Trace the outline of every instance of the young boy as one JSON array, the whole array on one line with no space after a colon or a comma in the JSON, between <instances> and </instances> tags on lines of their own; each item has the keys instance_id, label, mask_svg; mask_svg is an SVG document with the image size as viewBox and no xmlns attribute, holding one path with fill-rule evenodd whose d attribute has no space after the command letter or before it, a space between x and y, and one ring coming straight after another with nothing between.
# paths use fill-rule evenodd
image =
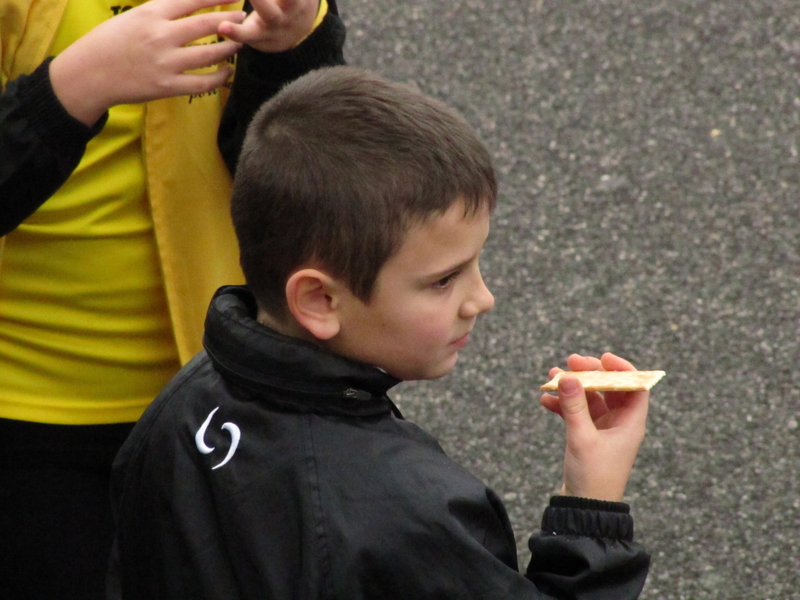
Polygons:
<instances>
[{"instance_id":1,"label":"young boy","mask_svg":"<svg viewBox=\"0 0 800 600\"><path fill-rule=\"evenodd\" d=\"M207 314L204 351L186 366L147 410L116 459L112 496L116 507L118 553L111 570L124 598L422 599L427 598L636 598L642 589L650 558L633 540L632 520L621 497L644 431L647 393L585 395L575 377L563 379L558 397L544 396L541 402L566 420L568 444L563 494L550 500L541 531L530 539L531 560L525 575L518 571L514 537L499 496L446 456L433 437L402 418L386 392L401 380L438 378L451 371L480 314L491 309L494 301L481 276L478 263L496 198L496 181L488 153L465 122L445 106L410 89L349 67L335 67L310 73L285 88L260 111L249 128L234 184L232 211L248 286L219 289ZM633 369L628 363L610 354L598 359L572 355L570 369Z\"/></svg>"}]
</instances>

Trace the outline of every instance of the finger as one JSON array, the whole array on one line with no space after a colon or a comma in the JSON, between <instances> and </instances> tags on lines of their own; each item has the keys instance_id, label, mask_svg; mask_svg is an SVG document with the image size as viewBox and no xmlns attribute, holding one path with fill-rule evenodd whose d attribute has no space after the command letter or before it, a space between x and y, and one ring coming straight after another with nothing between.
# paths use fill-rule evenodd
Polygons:
<instances>
[{"instance_id":1,"label":"finger","mask_svg":"<svg viewBox=\"0 0 800 600\"><path fill-rule=\"evenodd\" d=\"M540 399L540 403L543 407L549 411L562 416L558 397L554 395L550 394L543 394Z\"/></svg>"},{"instance_id":2,"label":"finger","mask_svg":"<svg viewBox=\"0 0 800 600\"><path fill-rule=\"evenodd\" d=\"M261 16L265 22L274 22L279 21L285 18L285 13L293 8L295 2L277 2L274 0L251 0L254 12Z\"/></svg>"},{"instance_id":3,"label":"finger","mask_svg":"<svg viewBox=\"0 0 800 600\"><path fill-rule=\"evenodd\" d=\"M558 397L561 415L565 422L567 429L567 439L581 438L589 432L597 431L591 417L585 392L576 376L564 376L559 381Z\"/></svg>"},{"instance_id":4,"label":"finger","mask_svg":"<svg viewBox=\"0 0 800 600\"><path fill-rule=\"evenodd\" d=\"M550 379L554 378L557 374L563 371L564 370L558 367L554 367L549 370L548 375Z\"/></svg>"},{"instance_id":5,"label":"finger","mask_svg":"<svg viewBox=\"0 0 800 600\"><path fill-rule=\"evenodd\" d=\"M610 410L616 410L620 408L624 408L631 404L644 401L647 402L649 398L649 391L641 391L639 392L605 392L605 398L606 404Z\"/></svg>"},{"instance_id":6,"label":"finger","mask_svg":"<svg viewBox=\"0 0 800 600\"><path fill-rule=\"evenodd\" d=\"M586 395L589 413L592 420L595 421L608 413L609 409L606 404L605 399L602 394L595 392L586 393ZM546 409L563 417L559 397L551 394L543 394L540 399L540 404Z\"/></svg>"},{"instance_id":7,"label":"finger","mask_svg":"<svg viewBox=\"0 0 800 600\"><path fill-rule=\"evenodd\" d=\"M209 73L180 75L179 84L176 84L176 90L178 94L191 95L208 93L221 86L228 80L233 73L233 68L229 65L224 65L215 71Z\"/></svg>"},{"instance_id":8,"label":"finger","mask_svg":"<svg viewBox=\"0 0 800 600\"><path fill-rule=\"evenodd\" d=\"M157 14L168 20L172 20L187 16L200 10L217 6L222 6L235 3L238 0L152 0L146 6Z\"/></svg>"},{"instance_id":9,"label":"finger","mask_svg":"<svg viewBox=\"0 0 800 600\"><path fill-rule=\"evenodd\" d=\"M571 371L581 371L600 370L602 367L600 360L594 357L587 357L576 354L572 354L567 359L567 364Z\"/></svg>"},{"instance_id":10,"label":"finger","mask_svg":"<svg viewBox=\"0 0 800 600\"><path fill-rule=\"evenodd\" d=\"M604 369L610 371L621 371L636 370L632 363L624 359L609 352L607 352L601 356L600 360Z\"/></svg>"},{"instance_id":11,"label":"finger","mask_svg":"<svg viewBox=\"0 0 800 600\"><path fill-rule=\"evenodd\" d=\"M231 41L225 41L206 45L199 45L182 48L175 52L173 63L171 63L176 73L182 73L211 66L222 63L235 54L241 48L241 44Z\"/></svg>"},{"instance_id":12,"label":"finger","mask_svg":"<svg viewBox=\"0 0 800 600\"><path fill-rule=\"evenodd\" d=\"M642 431L643 434L649 406L649 392L640 392L622 393L614 394L620 398L606 399L611 413L608 428L619 428L623 430L636 431Z\"/></svg>"},{"instance_id":13,"label":"finger","mask_svg":"<svg viewBox=\"0 0 800 600\"><path fill-rule=\"evenodd\" d=\"M609 408L603 395L597 392L587 392L586 395L589 412L593 422L597 422L598 420L609 412Z\"/></svg>"},{"instance_id":14,"label":"finger","mask_svg":"<svg viewBox=\"0 0 800 600\"><path fill-rule=\"evenodd\" d=\"M230 23L221 23L218 30L219 34L229 39L242 44L248 43L261 38L265 36L266 30L263 21L258 15L252 13L248 17L242 24Z\"/></svg>"},{"instance_id":15,"label":"finger","mask_svg":"<svg viewBox=\"0 0 800 600\"><path fill-rule=\"evenodd\" d=\"M221 24L225 22L240 23L245 20L246 14L242 11L225 11L227 12L207 13L191 16L179 20L174 23L176 30L174 39L177 46L182 46L209 36L216 34Z\"/></svg>"}]
</instances>

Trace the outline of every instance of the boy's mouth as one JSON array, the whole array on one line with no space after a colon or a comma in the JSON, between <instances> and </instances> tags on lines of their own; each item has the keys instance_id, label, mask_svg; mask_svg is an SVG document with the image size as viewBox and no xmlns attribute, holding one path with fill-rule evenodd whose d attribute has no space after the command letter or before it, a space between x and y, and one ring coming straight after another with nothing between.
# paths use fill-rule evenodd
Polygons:
<instances>
[{"instance_id":1,"label":"boy's mouth","mask_svg":"<svg viewBox=\"0 0 800 600\"><path fill-rule=\"evenodd\" d=\"M463 348L468 342L470 337L471 331L465 334L449 344L457 349Z\"/></svg>"}]
</instances>

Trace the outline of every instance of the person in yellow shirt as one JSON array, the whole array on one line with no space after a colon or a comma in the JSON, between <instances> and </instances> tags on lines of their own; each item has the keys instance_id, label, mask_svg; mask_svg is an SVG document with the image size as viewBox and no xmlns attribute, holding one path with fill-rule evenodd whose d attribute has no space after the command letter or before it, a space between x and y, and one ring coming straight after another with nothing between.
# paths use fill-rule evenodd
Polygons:
<instances>
[{"instance_id":1,"label":"person in yellow shirt","mask_svg":"<svg viewBox=\"0 0 800 600\"><path fill-rule=\"evenodd\" d=\"M112 536L108 491L109 465L133 423L176 370L200 349L205 305L218 285L241 281L236 247L228 212L230 177L250 115L286 82L312 69L343 62L344 29L333 0L252 0L252 7L213 0L51 0L3 0L0 11L0 201L0 305L0 598L101 598Z\"/></svg>"}]
</instances>

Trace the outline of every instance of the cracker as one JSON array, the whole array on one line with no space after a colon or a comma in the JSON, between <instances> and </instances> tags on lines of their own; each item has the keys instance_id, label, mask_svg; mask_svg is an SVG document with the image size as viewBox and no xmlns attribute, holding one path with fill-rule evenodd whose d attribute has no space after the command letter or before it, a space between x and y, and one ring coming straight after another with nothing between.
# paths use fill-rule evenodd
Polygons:
<instances>
[{"instance_id":1,"label":"cracker","mask_svg":"<svg viewBox=\"0 0 800 600\"><path fill-rule=\"evenodd\" d=\"M549 382L541 386L541 391L558 391L558 380L564 375L576 375L586 391L619 391L624 392L649 390L665 375L664 371L658 370L654 371L596 371L560 372Z\"/></svg>"}]
</instances>

